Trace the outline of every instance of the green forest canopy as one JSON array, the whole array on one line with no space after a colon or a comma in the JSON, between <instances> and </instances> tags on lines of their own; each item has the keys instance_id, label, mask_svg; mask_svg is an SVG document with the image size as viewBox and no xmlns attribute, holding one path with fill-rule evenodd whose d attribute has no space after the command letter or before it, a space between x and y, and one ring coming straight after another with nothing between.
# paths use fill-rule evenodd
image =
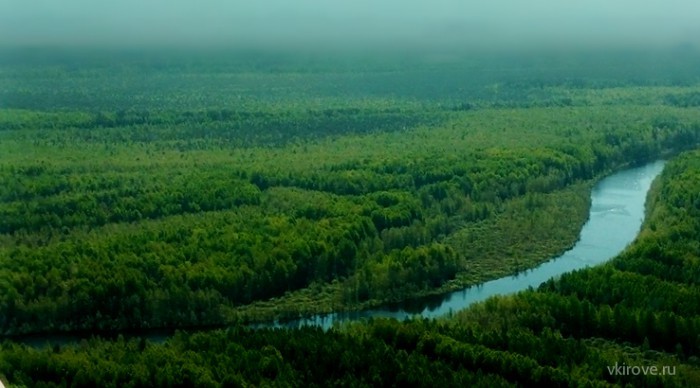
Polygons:
<instances>
[{"instance_id":1,"label":"green forest canopy","mask_svg":"<svg viewBox=\"0 0 700 388\"><path fill-rule=\"evenodd\" d=\"M639 237L629 249L607 264L570 273L531 290L511 296L494 298L440 321L416 319L404 322L382 319L342 326L325 332L316 327L293 330L266 329L254 330L236 326L227 329L195 333L180 332L160 345L144 339L89 340L76 344L39 349L9 342L0 345L0 379L30 385L43 383L82 386L158 386L179 384L192 386L271 385L326 386L330 385L501 386L526 385L562 386L697 386L700 382L700 311L697 301L700 296L700 198L700 152L693 151L672 160L652 188L648 204L649 213ZM659 375L615 374L610 372L615 365L657 367Z\"/></svg>"},{"instance_id":2,"label":"green forest canopy","mask_svg":"<svg viewBox=\"0 0 700 388\"><path fill-rule=\"evenodd\" d=\"M375 68L333 70L331 60L311 70L293 61L285 68L251 67L244 57L223 59L217 66L194 63L181 67L129 57L113 61L42 57L20 64L9 61L3 65L3 105L0 114L0 279L0 331L6 335L79 330L114 330L211 325L365 306L453 289L530 267L568 248L587 216L589 184L595 179L626 164L640 163L695 146L700 136L700 115L692 104L698 92L691 58L666 65L689 83L683 87L652 66L626 67L626 76L611 82L621 65L612 57L597 67L572 68L573 73L534 71L516 76L508 69L488 73L477 67L410 61L402 68L377 63ZM504 231L520 231L503 250ZM485 58L482 65L507 63L505 58ZM541 221L526 230L514 226L536 219Z\"/></svg>"}]
</instances>

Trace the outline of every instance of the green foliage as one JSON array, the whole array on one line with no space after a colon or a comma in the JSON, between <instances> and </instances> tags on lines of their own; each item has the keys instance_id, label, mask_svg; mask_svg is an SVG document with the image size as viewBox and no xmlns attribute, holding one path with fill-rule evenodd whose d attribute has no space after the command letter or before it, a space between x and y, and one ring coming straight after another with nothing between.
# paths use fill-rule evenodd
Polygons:
<instances>
[{"instance_id":1,"label":"green foliage","mask_svg":"<svg viewBox=\"0 0 700 388\"><path fill-rule=\"evenodd\" d=\"M588 189L594 179L622 166L651 160L697 146L700 136L700 116L695 109L697 58L685 58L658 71L625 58L578 58L580 66L561 72L544 58L517 58L532 69L517 77L460 63L437 65L413 59L403 68L384 63L367 68L298 62L281 69L274 61L243 56L203 65L186 61L174 66L130 56L115 64L92 58L79 68L56 58L2 62L0 130L0 333L9 334L214 326L257 317L254 307L265 302L275 318L288 313L354 307L441 291L527 268L570 247L586 216ZM193 334L179 333L160 344L140 339L96 339L39 349L7 341L0 348L0 378L17 385L135 386L358 385L457 386L700 385L698 300L700 221L700 155L694 152L670 163L649 199L649 220L635 245L608 265L569 274L517 296L492 299L442 322L377 320L336 329L255 330L239 327ZM615 363L678 366L678 376L612 376L606 368ZM487 58L488 69L511 65L514 58Z\"/></svg>"},{"instance_id":2,"label":"green foliage","mask_svg":"<svg viewBox=\"0 0 700 388\"><path fill-rule=\"evenodd\" d=\"M274 314L355 307L451 289L527 268L570 247L587 213L587 188L592 180L624 164L646 161L696 144L700 136L700 119L696 111L668 103L668 97L697 94L696 88L656 86L600 89L553 84L544 89L535 81L499 88L501 95L496 101L474 91L471 108L454 110L449 95L438 99L429 81L443 79L429 65L412 62L421 81L415 84L421 98L391 98L359 89L346 93L330 93L319 101L317 92L329 86L322 73L257 72L230 58L224 61L237 70L223 83L221 69L195 65L187 71L195 80L174 80L186 70L174 66L150 67L134 57L123 57L122 67L89 61L79 71L67 71L64 63L29 62L25 67L5 64L9 106L0 111L0 291L0 331L4 333L167 327L226 323L241 317L250 319L251 303L274 300ZM376 70L361 74L353 71L332 75L340 82L354 82L366 75L364 88L398 85L393 77ZM197 98L203 85L219 81L218 104L180 104ZM152 83L154 94L128 95L144 104L127 105L122 82L135 87L138 82ZM258 84L275 83L289 87L274 98L261 96ZM309 296L311 287L330 287L330 292L316 294L309 303L296 304L299 295ZM449 66L442 69L467 85L470 78ZM60 80L56 95L47 96L46 89ZM237 87L247 91L240 97L226 94ZM309 89L297 95L292 91L307 81ZM30 84L20 87L16 82L22 78Z\"/></svg>"}]
</instances>

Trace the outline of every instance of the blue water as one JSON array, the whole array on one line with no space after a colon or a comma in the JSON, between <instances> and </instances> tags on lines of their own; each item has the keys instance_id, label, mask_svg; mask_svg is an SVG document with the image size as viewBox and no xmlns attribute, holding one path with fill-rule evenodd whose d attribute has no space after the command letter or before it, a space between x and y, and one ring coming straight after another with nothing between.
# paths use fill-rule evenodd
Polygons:
<instances>
[{"instance_id":1,"label":"blue water","mask_svg":"<svg viewBox=\"0 0 700 388\"><path fill-rule=\"evenodd\" d=\"M621 171L603 179L593 188L591 196L592 201L588 220L581 230L580 239L574 247L560 256L532 269L522 272L517 275L501 278L448 294L417 299L385 307L353 312L342 312L316 315L308 318L281 322L277 321L250 326L260 328L267 327L294 328L304 326L318 326L327 329L338 323L361 320L376 317L389 317L401 320L418 315L428 318L435 318L466 308L491 296L511 294L531 287L535 288L548 279L575 270L602 263L614 257L633 241L638 234L645 215L645 206L646 195L653 180L663 169L665 161L658 161L644 166ZM86 337L76 335L38 335L20 339L20 342L36 347L77 343ZM155 333L132 333L128 335L138 337L143 336L154 342L163 343L172 334L172 330Z\"/></svg>"},{"instance_id":2,"label":"blue water","mask_svg":"<svg viewBox=\"0 0 700 388\"><path fill-rule=\"evenodd\" d=\"M592 191L589 219L581 230L580 238L574 247L560 256L527 271L440 296L423 298L390 306L354 312L342 312L317 315L302 319L261 324L254 327L282 327L291 328L309 325L320 326L326 329L337 323L366 319L372 317L387 317L402 319L418 315L428 318L436 318L462 309L495 295L513 294L531 287L535 288L545 281L571 271L606 262L620 253L636 238L644 219L646 195L654 178L663 170L665 161L657 161L647 165L622 171L606 177L596 184Z\"/></svg>"}]
</instances>

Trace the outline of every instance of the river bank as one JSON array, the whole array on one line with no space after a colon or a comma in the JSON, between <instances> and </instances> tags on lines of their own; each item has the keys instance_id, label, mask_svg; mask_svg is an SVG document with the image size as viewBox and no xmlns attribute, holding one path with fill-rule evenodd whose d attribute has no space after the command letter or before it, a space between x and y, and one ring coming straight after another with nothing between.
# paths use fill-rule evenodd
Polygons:
<instances>
[{"instance_id":1,"label":"river bank","mask_svg":"<svg viewBox=\"0 0 700 388\"><path fill-rule=\"evenodd\" d=\"M561 255L536 267L470 287L448 293L427 296L396 303L387 303L369 309L316 314L302 318L253 323L249 325L256 328L274 327L279 328L292 328L306 326L318 326L326 329L343 322L382 317L401 319L417 316L432 318L448 315L495 295L505 295L535 287L549 279L571 271L602 263L622 252L636 237L644 220L646 196L653 180L663 169L665 162L660 160L642 166L622 170L598 181L591 191L591 203L588 220L581 229L579 239L573 247ZM77 342L95 333L74 333L69 335L32 335L12 338L13 340L36 346ZM148 330L102 333L106 337L145 337L152 341L162 342L174 333L175 329ZM197 331L221 328L226 326L219 325L206 327L179 328L188 331Z\"/></svg>"}]
</instances>

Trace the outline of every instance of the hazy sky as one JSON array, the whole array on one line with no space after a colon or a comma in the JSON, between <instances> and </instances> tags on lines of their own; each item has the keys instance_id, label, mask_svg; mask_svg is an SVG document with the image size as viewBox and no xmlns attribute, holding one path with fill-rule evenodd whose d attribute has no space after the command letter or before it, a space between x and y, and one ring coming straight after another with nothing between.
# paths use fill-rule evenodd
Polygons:
<instances>
[{"instance_id":1,"label":"hazy sky","mask_svg":"<svg viewBox=\"0 0 700 388\"><path fill-rule=\"evenodd\" d=\"M172 45L212 45L231 44L255 46L278 45L333 46L373 46L377 45L408 46L436 45L440 46L523 47L540 44L574 45L591 44L649 46L664 44L697 43L700 39L700 1L694 0L419 0L191 0L118 0L114 1L86 0L0 0L0 45L52 45L57 44L120 45L125 46L159 44Z\"/></svg>"}]
</instances>

